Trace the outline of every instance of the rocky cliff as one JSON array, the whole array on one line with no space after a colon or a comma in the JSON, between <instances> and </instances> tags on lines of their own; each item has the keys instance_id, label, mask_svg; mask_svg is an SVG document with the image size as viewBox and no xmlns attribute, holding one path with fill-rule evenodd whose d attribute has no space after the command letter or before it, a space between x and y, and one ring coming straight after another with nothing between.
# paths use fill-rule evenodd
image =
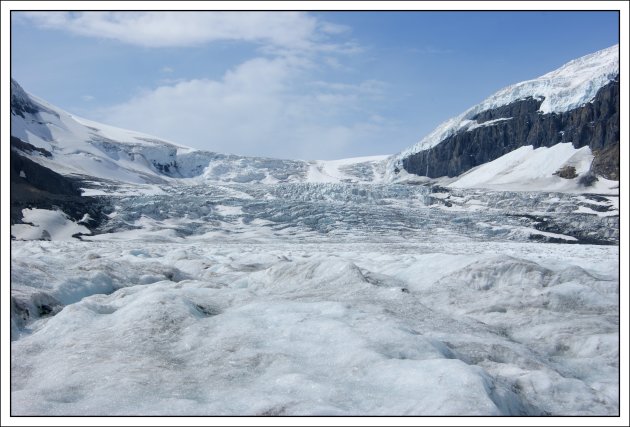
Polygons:
<instances>
[{"instance_id":1,"label":"rocky cliff","mask_svg":"<svg viewBox=\"0 0 630 427\"><path fill-rule=\"evenodd\" d=\"M22 223L22 209L29 208L36 208L53 210L59 209L66 213L72 220L79 221L88 213L90 219L85 222L85 226L94 230L105 218L104 208L107 206L104 200L93 197L81 196L80 183L79 179L61 175L35 162L24 155L34 153L47 157L51 156L47 151L20 140L15 137L11 137L10 165L11 163L10 184L11 224Z\"/></svg>"},{"instance_id":2,"label":"rocky cliff","mask_svg":"<svg viewBox=\"0 0 630 427\"><path fill-rule=\"evenodd\" d=\"M619 179L619 129L620 125L619 108L619 81L618 77L600 89L593 100L578 108L564 112L544 114L539 111L544 99L535 99L531 97L479 113L470 119L477 122L467 130L453 134L434 147L412 154L402 159L402 166L410 173L434 178L444 176L457 176L474 167L498 158L522 146L549 147L562 142L571 142L576 149L588 145L596 156L592 167L595 173L609 179Z\"/></svg>"},{"instance_id":3,"label":"rocky cliff","mask_svg":"<svg viewBox=\"0 0 630 427\"><path fill-rule=\"evenodd\" d=\"M388 177L394 181L399 176L406 180L403 169L411 174L432 178L460 176L471 169L510 155L513 160L512 152L528 147L540 153L561 143L579 150L583 148L581 156L588 155L588 161L576 176L583 185L589 178L592 182L598 176L617 181L619 176L620 106L619 81L619 44L567 62L559 68L534 79L513 84L498 91L481 102L438 126L417 143L391 158L387 168ZM569 179L568 171L552 170L544 174ZM559 169L575 164L560 164Z\"/></svg>"}]
</instances>

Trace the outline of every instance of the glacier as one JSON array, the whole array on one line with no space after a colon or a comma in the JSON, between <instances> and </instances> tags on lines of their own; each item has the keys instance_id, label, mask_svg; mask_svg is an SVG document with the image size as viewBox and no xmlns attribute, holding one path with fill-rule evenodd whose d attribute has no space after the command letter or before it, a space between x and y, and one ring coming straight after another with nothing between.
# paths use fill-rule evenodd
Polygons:
<instances>
[{"instance_id":1,"label":"glacier","mask_svg":"<svg viewBox=\"0 0 630 427\"><path fill-rule=\"evenodd\" d=\"M619 365L617 247L572 245L450 243L437 246L419 243L310 244L172 243L125 240L105 242L14 242L13 289L28 292L34 283L46 283L48 288L32 290L30 302L43 315L20 327L12 344L12 404L14 415L609 415L618 413ZM26 305L14 294L14 303L23 311Z\"/></svg>"},{"instance_id":2,"label":"glacier","mask_svg":"<svg viewBox=\"0 0 630 427\"><path fill-rule=\"evenodd\" d=\"M619 410L619 273L618 196L609 195L471 190L433 186L344 183L190 183L150 185L145 195L139 185L102 183L98 186L111 205L107 221L93 234L82 233L68 240L12 240L11 247L12 412L17 415L616 415ZM53 227L45 214L28 212L33 227ZM51 229L50 236L69 236Z\"/></svg>"},{"instance_id":3,"label":"glacier","mask_svg":"<svg viewBox=\"0 0 630 427\"><path fill-rule=\"evenodd\" d=\"M427 148L458 129L495 125L468 120L476 111L526 96L544 97L543 111L563 111L588 100L618 69L614 47L573 62L538 79L511 86L440 127L414 147L397 155L334 160L292 160L249 157L203 151L77 117L25 92L12 79L12 153L80 183L81 199L99 206L99 222L83 211L73 217L57 198L43 207L19 206L11 224L11 410L13 416L114 415L281 415L614 416L620 414L620 182L601 179L587 188L576 178L561 178L553 173L569 165L582 175L594 161L591 150L560 143L550 148L525 146L456 177L431 179L401 172L393 180L392 169L404 154ZM15 180L36 180L37 167L15 171Z\"/></svg>"},{"instance_id":4,"label":"glacier","mask_svg":"<svg viewBox=\"0 0 630 427\"><path fill-rule=\"evenodd\" d=\"M259 183L268 184L294 182L358 182L365 183L383 181L385 160L390 156L376 156L327 161L321 160L297 160L251 157L200 150L184 146L149 135L99 123L76 116L24 91L16 81L12 80L11 85L12 99L11 135L47 153L47 156L28 156L31 160L63 174L90 180L137 184L153 184L176 183L183 179L191 179L201 183L210 182Z\"/></svg>"}]
</instances>

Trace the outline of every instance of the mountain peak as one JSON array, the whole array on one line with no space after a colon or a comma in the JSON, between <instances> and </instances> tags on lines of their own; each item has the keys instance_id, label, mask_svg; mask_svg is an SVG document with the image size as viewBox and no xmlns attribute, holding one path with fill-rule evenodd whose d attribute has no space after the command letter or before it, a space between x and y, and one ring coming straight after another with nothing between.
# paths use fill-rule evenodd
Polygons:
<instances>
[{"instance_id":1,"label":"mountain peak","mask_svg":"<svg viewBox=\"0 0 630 427\"><path fill-rule=\"evenodd\" d=\"M459 115L443 123L417 143L390 159L387 170L389 180L396 180L399 172L403 169L413 175L426 176L431 178L459 176L471 169L494 160L524 146L530 146L534 149L553 146L559 143L571 143L576 150L586 146L594 154L619 144L619 46L615 45L594 53L572 60L559 68L534 79L514 84L502 89ZM615 179L616 174L604 174L609 179Z\"/></svg>"},{"instance_id":2,"label":"mountain peak","mask_svg":"<svg viewBox=\"0 0 630 427\"><path fill-rule=\"evenodd\" d=\"M12 115L16 115L20 116L24 118L26 114L33 114L38 113L39 109L35 103L33 103L31 99L28 95L19 84L19 83L11 77L11 86L10 90L11 96L11 111Z\"/></svg>"},{"instance_id":3,"label":"mountain peak","mask_svg":"<svg viewBox=\"0 0 630 427\"><path fill-rule=\"evenodd\" d=\"M470 108L460 115L448 120L440 125L416 144L396 155L394 160L399 160L407 156L432 147L459 131L463 131L475 124L473 117L484 111L496 108L529 97L543 101L539 108L542 113L564 112L576 108L593 100L598 90L619 75L619 44L610 47L570 61L557 69L534 79L514 84L500 90L480 103Z\"/></svg>"}]
</instances>

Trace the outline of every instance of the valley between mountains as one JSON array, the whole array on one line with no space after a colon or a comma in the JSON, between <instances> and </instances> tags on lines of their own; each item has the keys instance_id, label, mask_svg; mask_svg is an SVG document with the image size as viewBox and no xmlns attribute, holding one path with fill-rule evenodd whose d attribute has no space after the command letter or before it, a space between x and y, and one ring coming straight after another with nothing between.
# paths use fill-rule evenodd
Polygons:
<instances>
[{"instance_id":1,"label":"valley between mountains","mask_svg":"<svg viewBox=\"0 0 630 427\"><path fill-rule=\"evenodd\" d=\"M17 415L619 415L620 230L619 157L619 124L619 45L574 60L542 77L507 87L438 128L405 151L393 155L334 160L295 160L249 157L205 151L79 118L25 91L16 81L11 81L11 414Z\"/></svg>"}]
</instances>

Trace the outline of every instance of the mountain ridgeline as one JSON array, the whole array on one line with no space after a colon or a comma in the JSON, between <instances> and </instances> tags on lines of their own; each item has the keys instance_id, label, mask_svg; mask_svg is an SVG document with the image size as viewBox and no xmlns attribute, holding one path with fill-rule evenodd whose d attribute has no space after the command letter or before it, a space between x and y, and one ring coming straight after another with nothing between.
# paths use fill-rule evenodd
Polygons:
<instances>
[{"instance_id":1,"label":"mountain ridgeline","mask_svg":"<svg viewBox=\"0 0 630 427\"><path fill-rule=\"evenodd\" d=\"M509 185L526 183L526 190L581 191L600 177L614 181L619 181L620 117L619 46L616 45L574 60L543 76L506 87L485 100L439 126L415 145L396 155L326 161L285 160L224 154L190 148L137 132L117 128L77 117L24 91L15 80L11 79L11 146L13 158L24 157L40 166L81 183L77 188L92 188L101 191L103 183L154 184L169 184L181 181L272 184L325 182L373 184L378 183L404 183L414 175L432 178L459 177L476 167L493 169L485 175L502 174L501 168L514 169L517 164L512 160L502 165L488 163L519 150L556 146L553 154L539 150L537 154L555 159L545 169L522 174L499 189L513 189ZM472 184L446 183L455 187L492 188L492 182L473 180ZM16 169L16 179L25 174L31 185L42 187L34 180L41 174ZM521 169L530 167L521 156Z\"/></svg>"},{"instance_id":2,"label":"mountain ridgeline","mask_svg":"<svg viewBox=\"0 0 630 427\"><path fill-rule=\"evenodd\" d=\"M548 166L554 163L556 170L545 171L545 175L556 175L558 179L575 180L582 188L591 186L600 177L610 181L619 181L620 119L620 97L619 44L572 60L560 67L539 77L505 87L471 108L439 125L419 142L391 158L387 168L391 181L405 180L408 174L431 178L462 177L473 175L478 178L494 168L513 169L518 165L512 161L519 156L511 154L517 150L520 154L534 150ZM523 167L536 169L544 166L540 161ZM558 162L560 151L565 153L565 162ZM532 176L542 176L539 171L532 171ZM578 156L571 158L572 151Z\"/></svg>"},{"instance_id":3,"label":"mountain ridgeline","mask_svg":"<svg viewBox=\"0 0 630 427\"><path fill-rule=\"evenodd\" d=\"M134 131L121 129L78 117L24 91L17 82L11 80L11 231L16 239L42 238L59 213L32 213L33 209L62 212L72 231L87 228L94 234L167 226L178 237L223 232L223 223L277 232L292 227L324 235L337 233L344 238L359 226L385 235L407 229L420 232L453 227L474 237L517 239L564 243L619 244L618 192L620 131L618 47L614 46L570 62L544 76L507 87L440 126L414 146L394 156L380 156L333 160L287 160L224 154L190 148ZM36 223L32 215L47 219Z\"/></svg>"},{"instance_id":4,"label":"mountain ridgeline","mask_svg":"<svg viewBox=\"0 0 630 427\"><path fill-rule=\"evenodd\" d=\"M531 97L479 113L471 118L481 125L493 121L493 123L451 135L435 146L408 156L403 159L402 164L406 171L413 174L435 178L443 176L457 176L475 167L496 159L522 146L549 147L559 143L571 142L575 148L589 146L595 157L591 169L594 174L613 180L619 180L619 142L620 136L619 95L619 75L600 89L593 101L566 112L543 114L539 110L544 100Z\"/></svg>"}]
</instances>

